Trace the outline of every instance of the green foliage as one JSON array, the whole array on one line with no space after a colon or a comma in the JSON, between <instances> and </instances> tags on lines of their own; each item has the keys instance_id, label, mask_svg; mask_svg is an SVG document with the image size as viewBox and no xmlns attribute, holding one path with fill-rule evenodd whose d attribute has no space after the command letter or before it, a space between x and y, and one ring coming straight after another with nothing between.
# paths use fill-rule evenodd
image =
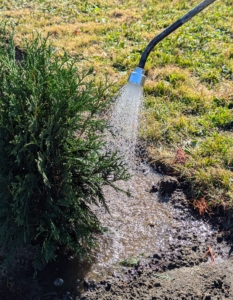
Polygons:
<instances>
[{"instance_id":1,"label":"green foliage","mask_svg":"<svg viewBox=\"0 0 233 300\"><path fill-rule=\"evenodd\" d=\"M120 264L126 267L133 267L137 265L140 261L140 259L135 258L132 254L128 259L124 259L124 260L120 262Z\"/></svg>"},{"instance_id":2,"label":"green foliage","mask_svg":"<svg viewBox=\"0 0 233 300\"><path fill-rule=\"evenodd\" d=\"M5 261L6 265L11 262L14 254L21 247L32 244L36 247L35 268L40 269L48 262L55 258L56 249L58 245L63 245L74 251L78 255L84 255L86 245L92 246L94 242L92 232L100 229L100 223L91 210L91 205L103 205L107 208L102 188L103 185L109 185L116 189L115 181L122 179L127 180L129 176L123 163L116 153L106 153L103 136L106 125L105 121L98 117L98 112L106 106L106 84L97 84L91 76L92 70L80 73L77 68L75 60L69 58L65 53L60 57L55 55L53 47L38 35L30 42L25 40L23 52L16 48L12 36L6 38L4 28L1 32L0 65L1 70L0 77L0 195L0 243L7 256Z\"/></svg>"}]
</instances>

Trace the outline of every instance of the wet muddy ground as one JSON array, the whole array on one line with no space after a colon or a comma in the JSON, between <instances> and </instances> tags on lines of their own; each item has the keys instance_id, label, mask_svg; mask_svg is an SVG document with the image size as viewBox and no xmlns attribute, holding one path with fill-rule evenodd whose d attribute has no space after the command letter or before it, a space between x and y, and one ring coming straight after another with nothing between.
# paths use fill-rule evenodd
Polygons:
<instances>
[{"instance_id":1,"label":"wet muddy ground","mask_svg":"<svg viewBox=\"0 0 233 300\"><path fill-rule=\"evenodd\" d=\"M135 180L130 182L134 197L129 198L120 196L105 190L109 195L109 207L112 207L112 215L108 215L101 208L95 210L106 229L103 235L98 235L99 247L92 252L93 262L79 262L69 253L62 253L55 264L51 264L40 273L36 280L31 277L32 273L28 253L19 253L16 268L7 274L2 274L1 281L0 299L56 300L89 299L185 299L233 299L233 271L231 221L225 216L211 218L207 216L201 218L189 205L184 192L176 179L169 176L160 176L142 164L135 172ZM127 267L123 266L121 262L134 257L135 266ZM62 285L55 286L53 281L59 278L63 280Z\"/></svg>"},{"instance_id":2,"label":"wet muddy ground","mask_svg":"<svg viewBox=\"0 0 233 300\"><path fill-rule=\"evenodd\" d=\"M142 260L136 267L128 269L123 276L110 278L101 282L92 291L88 291L80 298L83 299L147 299L204 299L208 300L215 299L233 299L233 288L232 284L233 274L233 259L231 255L232 249L231 244L232 238L231 233L226 230L230 224L226 218L224 222L216 219L211 221L210 218L202 219L192 211L182 190L177 189L170 196L167 196L167 201L176 209L176 213L173 217L171 228L167 235L165 246L158 251L155 251L153 255Z\"/></svg>"}]
</instances>

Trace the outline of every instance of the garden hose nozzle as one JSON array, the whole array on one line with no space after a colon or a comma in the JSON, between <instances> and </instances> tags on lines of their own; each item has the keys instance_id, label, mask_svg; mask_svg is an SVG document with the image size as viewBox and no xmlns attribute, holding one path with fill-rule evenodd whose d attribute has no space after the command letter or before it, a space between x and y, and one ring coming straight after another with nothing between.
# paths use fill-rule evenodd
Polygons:
<instances>
[{"instance_id":1,"label":"garden hose nozzle","mask_svg":"<svg viewBox=\"0 0 233 300\"><path fill-rule=\"evenodd\" d=\"M138 67L132 72L131 73L128 80L129 83L132 83L136 85L143 86L145 82L146 76L144 74L144 69Z\"/></svg>"}]
</instances>

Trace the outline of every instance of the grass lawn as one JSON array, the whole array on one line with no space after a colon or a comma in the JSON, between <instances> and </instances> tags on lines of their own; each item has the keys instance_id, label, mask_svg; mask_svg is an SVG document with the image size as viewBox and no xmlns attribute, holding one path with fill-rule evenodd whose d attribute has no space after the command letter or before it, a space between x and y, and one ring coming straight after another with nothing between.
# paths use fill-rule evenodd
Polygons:
<instances>
[{"instance_id":1,"label":"grass lawn","mask_svg":"<svg viewBox=\"0 0 233 300\"><path fill-rule=\"evenodd\" d=\"M143 120L140 130L141 139L147 141L149 157L154 162L163 162L173 174L177 174L190 184L191 196L196 206L204 201L214 207L223 206L230 209L233 205L233 15L233 0L218 0L205 10L160 43L149 56L145 69L147 74L145 89ZM93 67L95 73L100 79L107 74L110 81L116 83L111 91L113 96L126 82L129 73L137 66L142 52L150 40L173 22L200 2L196 0L170 0L112 1L108 0L88 1L65 0L61 1L43 0L3 0L0 5L0 19L12 21L15 25L17 43L21 45L23 38L31 39L34 30L39 31L43 35L51 34L50 38L59 55L63 47L71 55L77 58L81 67Z\"/></svg>"}]
</instances>

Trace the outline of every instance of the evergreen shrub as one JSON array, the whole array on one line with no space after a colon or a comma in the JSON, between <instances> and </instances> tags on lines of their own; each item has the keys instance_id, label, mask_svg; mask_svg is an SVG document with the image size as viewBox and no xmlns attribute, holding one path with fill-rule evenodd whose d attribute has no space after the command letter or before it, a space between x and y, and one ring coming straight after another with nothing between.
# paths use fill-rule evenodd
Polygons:
<instances>
[{"instance_id":1,"label":"evergreen shrub","mask_svg":"<svg viewBox=\"0 0 233 300\"><path fill-rule=\"evenodd\" d=\"M22 52L14 45L14 35L6 37L6 33L2 29L0 39L0 175L0 245L6 256L5 265L11 263L17 250L32 244L36 251L34 263L35 269L40 269L48 262L55 259L57 246L62 245L74 251L77 255L82 256L85 252L85 246L90 246L94 244L93 232L100 229L100 223L91 209L91 205L104 205L107 209L102 187L108 185L116 189L115 181L122 179L127 180L129 176L122 160L114 153L110 153L105 150L105 143L103 137L107 122L99 118L98 114L106 105L106 84L97 83L91 76L91 70L79 73L76 61L65 54L58 57L49 42L38 35L31 41L25 41Z\"/></svg>"}]
</instances>

